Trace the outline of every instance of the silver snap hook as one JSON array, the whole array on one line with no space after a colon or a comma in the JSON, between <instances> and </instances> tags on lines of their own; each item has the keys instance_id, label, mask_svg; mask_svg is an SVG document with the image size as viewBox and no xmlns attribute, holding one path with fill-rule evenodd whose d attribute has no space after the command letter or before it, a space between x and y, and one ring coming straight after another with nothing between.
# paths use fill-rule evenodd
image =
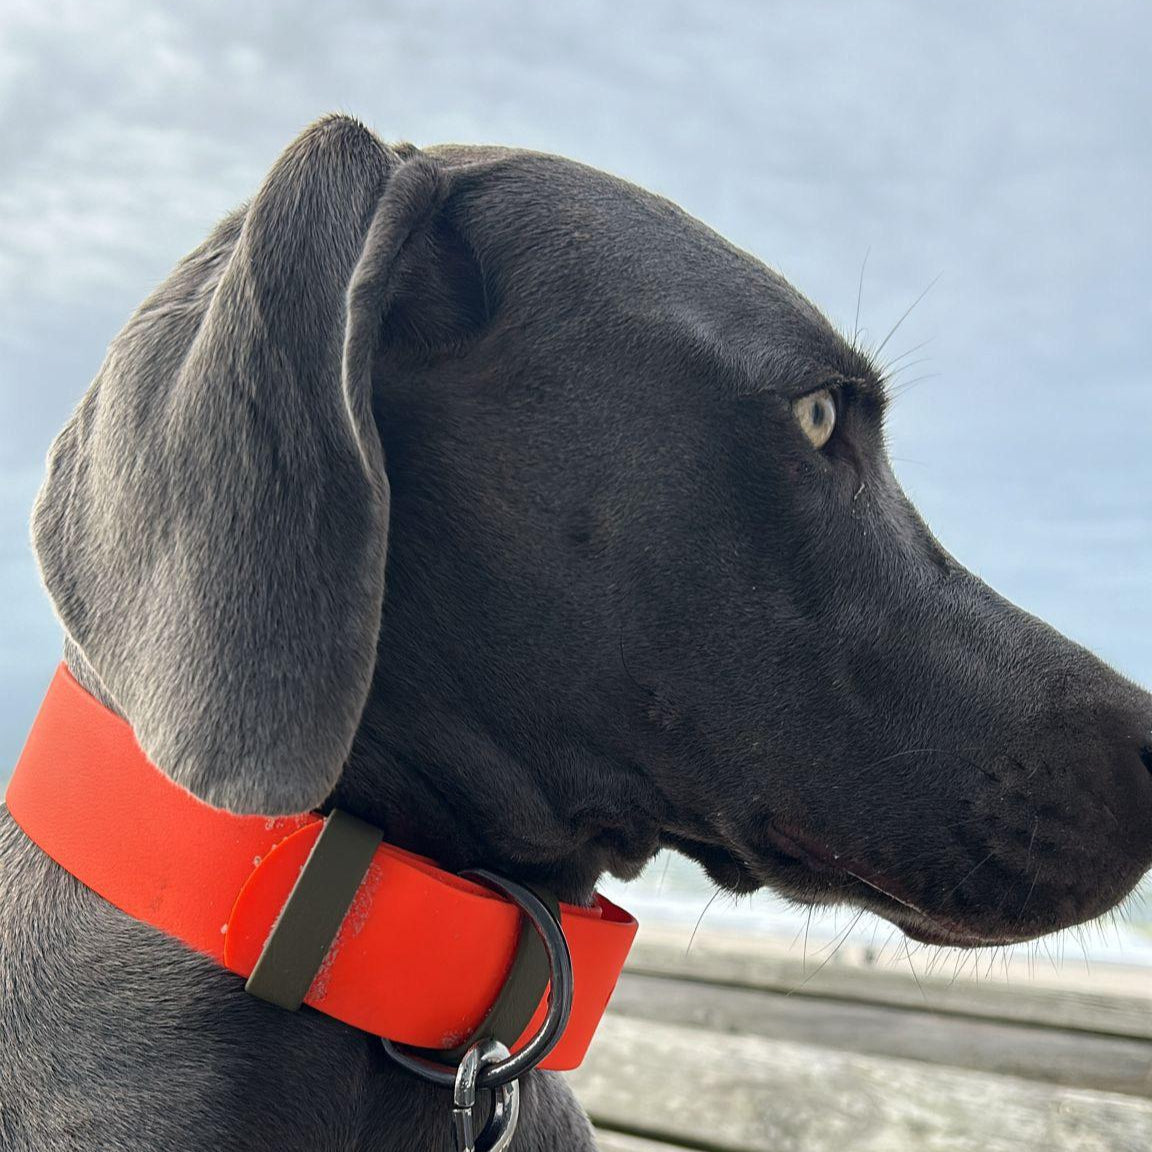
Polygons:
<instances>
[{"instance_id":1,"label":"silver snap hook","mask_svg":"<svg viewBox=\"0 0 1152 1152\"><path fill-rule=\"evenodd\" d=\"M482 1040L468 1049L458 1067L454 1083L453 1106L453 1121L458 1152L505 1152L513 1138L519 1118L519 1081L512 1080L495 1088L492 1115L478 1136L475 1131L475 1109L480 1075L484 1068L509 1059L509 1049L496 1040Z\"/></svg>"}]
</instances>

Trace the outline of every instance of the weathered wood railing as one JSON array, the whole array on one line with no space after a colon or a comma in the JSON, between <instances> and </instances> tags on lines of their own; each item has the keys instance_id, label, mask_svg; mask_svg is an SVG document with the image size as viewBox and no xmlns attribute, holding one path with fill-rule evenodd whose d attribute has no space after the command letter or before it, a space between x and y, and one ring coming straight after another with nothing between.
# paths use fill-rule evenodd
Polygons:
<instances>
[{"instance_id":1,"label":"weathered wood railing","mask_svg":"<svg viewBox=\"0 0 1152 1152\"><path fill-rule=\"evenodd\" d=\"M571 1078L600 1131L604 1152L652 1152L673 1147L723 1152L1144 1152L1152 1151L1152 969L1050 972L1018 961L975 980L943 974L870 965L861 949L846 949L821 968L767 942L709 938L685 953L683 937L648 932L639 942L587 1065Z\"/></svg>"}]
</instances>

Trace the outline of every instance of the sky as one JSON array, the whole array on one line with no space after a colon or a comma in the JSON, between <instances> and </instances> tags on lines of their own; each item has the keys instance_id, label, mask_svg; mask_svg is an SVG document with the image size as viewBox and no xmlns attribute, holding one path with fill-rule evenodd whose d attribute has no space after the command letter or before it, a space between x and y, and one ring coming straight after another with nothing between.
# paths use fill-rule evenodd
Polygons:
<instances>
[{"instance_id":1,"label":"sky","mask_svg":"<svg viewBox=\"0 0 1152 1152\"><path fill-rule=\"evenodd\" d=\"M107 343L152 285L231 207L251 194L278 153L308 121L332 109L354 113L389 140L501 142L570 155L663 193L790 278L841 326L877 344L918 299L883 353L902 358L889 436L898 474L947 548L1010 598L1058 626L1143 683L1152 682L1152 229L1148 208L1152 174L1152 5L1104 0L929 5L881 0L760 2L453 0L248 4L6 0L0 14L0 778L16 755L59 652L59 634L27 544L27 520L49 443L95 373Z\"/></svg>"}]
</instances>

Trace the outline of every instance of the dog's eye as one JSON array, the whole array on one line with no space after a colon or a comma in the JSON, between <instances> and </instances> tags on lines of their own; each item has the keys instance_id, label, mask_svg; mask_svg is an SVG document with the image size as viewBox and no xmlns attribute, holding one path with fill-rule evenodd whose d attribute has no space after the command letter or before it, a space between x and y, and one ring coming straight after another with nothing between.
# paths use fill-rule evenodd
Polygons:
<instances>
[{"instance_id":1,"label":"dog's eye","mask_svg":"<svg viewBox=\"0 0 1152 1152\"><path fill-rule=\"evenodd\" d=\"M826 388L806 395L794 401L792 406L794 414L801 428L814 447L819 449L825 446L829 440L835 427L837 412L836 401L831 391Z\"/></svg>"}]
</instances>

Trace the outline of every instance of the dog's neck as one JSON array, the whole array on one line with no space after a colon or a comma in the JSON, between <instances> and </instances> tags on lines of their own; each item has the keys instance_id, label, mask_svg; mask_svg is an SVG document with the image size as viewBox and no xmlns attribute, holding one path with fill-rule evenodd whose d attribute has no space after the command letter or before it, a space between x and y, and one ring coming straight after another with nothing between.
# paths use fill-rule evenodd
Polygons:
<instances>
[{"instance_id":1,"label":"dog's neck","mask_svg":"<svg viewBox=\"0 0 1152 1152\"><path fill-rule=\"evenodd\" d=\"M574 830L570 821L558 820L563 825L549 835L556 844L567 844L562 855L554 859L526 860L522 852L485 843L418 765L412 765L402 750L371 741L370 771L357 772L355 761L333 797L334 803L379 825L387 841L436 860L451 871L483 865L507 872L516 878L542 884L568 903L588 904L603 872L631 873L637 871L658 848L655 826L641 819L639 831L630 836L615 828L608 840L598 835L594 826ZM64 661L78 683L106 707L129 721L78 646L69 638L64 639ZM391 785L382 789L371 787L365 776L388 776ZM456 764L455 769L481 777L484 765ZM484 831L497 821L489 819Z\"/></svg>"}]
</instances>

